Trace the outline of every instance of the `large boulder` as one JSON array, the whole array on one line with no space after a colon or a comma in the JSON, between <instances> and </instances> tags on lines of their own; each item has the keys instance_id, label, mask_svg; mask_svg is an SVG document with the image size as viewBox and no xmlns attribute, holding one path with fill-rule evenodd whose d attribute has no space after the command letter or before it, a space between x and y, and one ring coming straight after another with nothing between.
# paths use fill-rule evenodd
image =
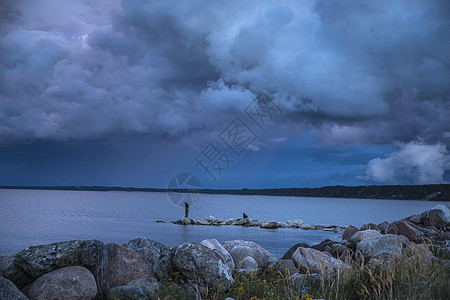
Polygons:
<instances>
[{"instance_id":1,"label":"large boulder","mask_svg":"<svg viewBox=\"0 0 450 300\"><path fill-rule=\"evenodd\" d=\"M330 247L335 244L337 244L340 242L329 240L331 239L327 239L314 246L311 246L311 248L319 251L325 251L326 247Z\"/></svg>"},{"instance_id":2,"label":"large boulder","mask_svg":"<svg viewBox=\"0 0 450 300\"><path fill-rule=\"evenodd\" d=\"M450 208L447 206L441 204L437 204L432 210L433 211L442 219L447 226L450 226Z\"/></svg>"},{"instance_id":3,"label":"large boulder","mask_svg":"<svg viewBox=\"0 0 450 300\"><path fill-rule=\"evenodd\" d=\"M269 267L277 271L284 272L291 275L297 273L297 270L292 260L293 259L280 259L274 264Z\"/></svg>"},{"instance_id":4,"label":"large boulder","mask_svg":"<svg viewBox=\"0 0 450 300\"><path fill-rule=\"evenodd\" d=\"M76 299L83 300L87 300L94 299L97 295L97 288L96 281L92 273L84 267L76 266L71 266L69 267L64 267L51 272L40 277L32 284L28 290L28 295L30 299L55 300L63 299L68 300Z\"/></svg>"},{"instance_id":5,"label":"large boulder","mask_svg":"<svg viewBox=\"0 0 450 300\"><path fill-rule=\"evenodd\" d=\"M398 228L396 222L393 222L389 224L385 232L388 234L392 234L396 235L400 234L398 232Z\"/></svg>"},{"instance_id":6,"label":"large boulder","mask_svg":"<svg viewBox=\"0 0 450 300\"><path fill-rule=\"evenodd\" d=\"M446 221L440 216L446 216L442 214L444 210L432 210L425 212L422 214L423 218L423 225L424 225L429 228L436 229L445 229L447 225Z\"/></svg>"},{"instance_id":7,"label":"large boulder","mask_svg":"<svg viewBox=\"0 0 450 300\"><path fill-rule=\"evenodd\" d=\"M148 277L154 277L153 268L151 264L137 252L114 243L111 243L106 245L102 261L97 270L100 291L103 295L108 289L118 286L124 285L133 280Z\"/></svg>"},{"instance_id":8,"label":"large boulder","mask_svg":"<svg viewBox=\"0 0 450 300\"><path fill-rule=\"evenodd\" d=\"M387 230L389 223L386 221L383 222L378 224L376 228L376 230L380 231L380 233L385 234Z\"/></svg>"},{"instance_id":9,"label":"large boulder","mask_svg":"<svg viewBox=\"0 0 450 300\"><path fill-rule=\"evenodd\" d=\"M247 257L251 257L257 263L258 267L264 267L264 262L263 258L260 253L253 248L243 245L235 245L229 252L237 266L241 263L241 261Z\"/></svg>"},{"instance_id":10,"label":"large boulder","mask_svg":"<svg viewBox=\"0 0 450 300\"><path fill-rule=\"evenodd\" d=\"M370 230L360 231L357 232L352 236L350 241L354 244L357 245L362 241L366 239L378 236L381 236L381 233L375 230L372 230L368 229Z\"/></svg>"},{"instance_id":11,"label":"large boulder","mask_svg":"<svg viewBox=\"0 0 450 300\"><path fill-rule=\"evenodd\" d=\"M259 254L262 258L262 267L265 268L271 264L277 261L277 258L257 243L251 241L237 240L233 240L231 241L227 241L223 243L224 248L231 254L230 250L235 246L238 245L243 245L251 248L258 252ZM237 263L236 260L235 263Z\"/></svg>"},{"instance_id":12,"label":"large boulder","mask_svg":"<svg viewBox=\"0 0 450 300\"><path fill-rule=\"evenodd\" d=\"M233 280L230 269L222 260L220 256L213 250L199 243L186 243L178 247L173 258L172 262L175 268L190 281L203 287L214 288L218 287L223 290L227 290L233 284Z\"/></svg>"},{"instance_id":13,"label":"large boulder","mask_svg":"<svg viewBox=\"0 0 450 300\"><path fill-rule=\"evenodd\" d=\"M323 252L310 248L305 248L299 247L292 256L293 261L299 271L299 272L308 273L306 272L313 273L328 274L337 268L344 267L344 263L337 259L327 252Z\"/></svg>"},{"instance_id":14,"label":"large boulder","mask_svg":"<svg viewBox=\"0 0 450 300\"><path fill-rule=\"evenodd\" d=\"M169 247L163 244L149 239L144 237L139 237L141 238L134 239L130 241L126 244L124 246L129 249L133 250L142 255L152 266L154 274L156 278L161 279L165 277L170 271L171 267L171 251Z\"/></svg>"},{"instance_id":15,"label":"large boulder","mask_svg":"<svg viewBox=\"0 0 450 300\"><path fill-rule=\"evenodd\" d=\"M12 281L1 276L0 277L0 299L11 300L28 300L28 299L16 286Z\"/></svg>"},{"instance_id":16,"label":"large boulder","mask_svg":"<svg viewBox=\"0 0 450 300\"><path fill-rule=\"evenodd\" d=\"M234 269L235 268L235 264L232 257L228 251L215 239L209 239L201 241L201 244L215 251L221 257L223 261L230 269Z\"/></svg>"},{"instance_id":17,"label":"large boulder","mask_svg":"<svg viewBox=\"0 0 450 300\"><path fill-rule=\"evenodd\" d=\"M127 285L114 287L108 290L107 295L107 299L110 300L122 299L123 300L139 300L158 299L156 292L156 290L160 287L156 279L151 277L149 278L143 278L131 281Z\"/></svg>"},{"instance_id":18,"label":"large boulder","mask_svg":"<svg viewBox=\"0 0 450 300\"><path fill-rule=\"evenodd\" d=\"M291 259L293 254L297 248L301 247L305 248L309 248L311 247L307 244L303 243L298 243L293 246L283 255L282 259Z\"/></svg>"},{"instance_id":19,"label":"large boulder","mask_svg":"<svg viewBox=\"0 0 450 300\"><path fill-rule=\"evenodd\" d=\"M19 266L28 274L33 278L37 278L56 269L69 266L83 266L93 272L97 266L99 261L101 261L101 256L105 247L103 242L96 240L88 240L84 241L78 240L72 240L74 241L69 241L29 247L15 255L14 263Z\"/></svg>"},{"instance_id":20,"label":"large boulder","mask_svg":"<svg viewBox=\"0 0 450 300\"><path fill-rule=\"evenodd\" d=\"M245 258L241 260L237 266L237 269L242 270L244 270L246 273L251 272L257 271L259 267L257 262L251 257L250 256L246 256Z\"/></svg>"},{"instance_id":21,"label":"large boulder","mask_svg":"<svg viewBox=\"0 0 450 300\"><path fill-rule=\"evenodd\" d=\"M396 224L398 231L398 235L402 235L405 236L411 241L415 243L418 243L419 241L417 234L414 228L404 221L402 220L398 221L397 220Z\"/></svg>"},{"instance_id":22,"label":"large boulder","mask_svg":"<svg viewBox=\"0 0 450 300\"><path fill-rule=\"evenodd\" d=\"M382 254L396 255L400 254L402 249L402 245L401 240L399 236L390 234L387 234L365 239L358 243L356 249L357 253L361 253L364 257L369 258L375 257Z\"/></svg>"},{"instance_id":23,"label":"large boulder","mask_svg":"<svg viewBox=\"0 0 450 300\"><path fill-rule=\"evenodd\" d=\"M363 225L362 225L360 229L360 231L364 231L369 229L376 230L377 230L377 225L373 223L367 223Z\"/></svg>"},{"instance_id":24,"label":"large boulder","mask_svg":"<svg viewBox=\"0 0 450 300\"><path fill-rule=\"evenodd\" d=\"M347 226L343 233L342 238L342 240L346 240L350 241L350 240L353 235L354 234L359 231L358 228L352 225L348 225L350 226Z\"/></svg>"},{"instance_id":25,"label":"large boulder","mask_svg":"<svg viewBox=\"0 0 450 300\"><path fill-rule=\"evenodd\" d=\"M10 280L20 289L24 287L30 283L33 282L33 278L29 275L24 272L22 268L15 264L14 263L15 254L6 254L4 255L0 255L0 276Z\"/></svg>"}]
</instances>

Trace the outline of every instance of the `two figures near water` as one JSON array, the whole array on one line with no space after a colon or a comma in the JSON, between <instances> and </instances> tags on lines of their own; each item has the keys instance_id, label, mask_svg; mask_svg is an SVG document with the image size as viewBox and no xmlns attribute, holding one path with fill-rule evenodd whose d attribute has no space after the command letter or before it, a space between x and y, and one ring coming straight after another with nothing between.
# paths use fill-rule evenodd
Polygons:
<instances>
[{"instance_id":1,"label":"two figures near water","mask_svg":"<svg viewBox=\"0 0 450 300\"><path fill-rule=\"evenodd\" d=\"M188 218L189 210L189 204L186 202L184 202L185 206L185 218ZM248 219L248 215L246 215L245 211L243 214L243 219Z\"/></svg>"}]
</instances>

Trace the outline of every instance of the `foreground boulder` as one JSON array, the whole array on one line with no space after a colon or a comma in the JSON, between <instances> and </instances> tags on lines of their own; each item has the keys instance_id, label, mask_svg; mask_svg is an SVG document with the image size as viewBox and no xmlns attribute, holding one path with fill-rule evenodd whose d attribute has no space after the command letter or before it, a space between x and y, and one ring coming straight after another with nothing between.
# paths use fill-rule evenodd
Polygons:
<instances>
[{"instance_id":1,"label":"foreground boulder","mask_svg":"<svg viewBox=\"0 0 450 300\"><path fill-rule=\"evenodd\" d=\"M297 273L297 270L292 260L290 259L280 259L274 264L269 267L277 271L284 272L291 275Z\"/></svg>"},{"instance_id":2,"label":"foreground boulder","mask_svg":"<svg viewBox=\"0 0 450 300\"><path fill-rule=\"evenodd\" d=\"M366 239L371 238L378 236L381 236L381 233L375 230L374 230L368 229L370 230L360 231L356 232L351 238L351 242L357 245L362 241Z\"/></svg>"},{"instance_id":3,"label":"foreground boulder","mask_svg":"<svg viewBox=\"0 0 450 300\"><path fill-rule=\"evenodd\" d=\"M353 235L354 234L359 231L358 228L352 225L348 225L350 226L347 226L343 233L342 238L342 240L346 240L350 241L350 240Z\"/></svg>"},{"instance_id":4,"label":"foreground boulder","mask_svg":"<svg viewBox=\"0 0 450 300\"><path fill-rule=\"evenodd\" d=\"M72 240L74 241L69 241L29 247L15 255L14 263L19 266L28 274L33 278L37 278L56 269L69 266L82 266L92 271L94 271L99 261L101 261L101 256L105 246L103 242L96 240L88 240L84 241L78 240Z\"/></svg>"},{"instance_id":5,"label":"foreground boulder","mask_svg":"<svg viewBox=\"0 0 450 300\"><path fill-rule=\"evenodd\" d=\"M233 280L230 269L222 260L220 256L213 250L199 243L187 243L179 246L176 250L172 262L175 268L190 281L202 287L214 288L218 287L223 290L227 290L231 287Z\"/></svg>"},{"instance_id":6,"label":"foreground boulder","mask_svg":"<svg viewBox=\"0 0 450 300\"><path fill-rule=\"evenodd\" d=\"M450 226L450 208L447 206L441 204L437 204L432 210L433 211L442 219L447 226Z\"/></svg>"},{"instance_id":7,"label":"foreground boulder","mask_svg":"<svg viewBox=\"0 0 450 300\"><path fill-rule=\"evenodd\" d=\"M0 255L0 276L10 280L20 289L24 287L30 283L33 282L33 278L29 275L24 272L22 268L15 264L14 263L15 254L6 254L4 255Z\"/></svg>"},{"instance_id":8,"label":"foreground boulder","mask_svg":"<svg viewBox=\"0 0 450 300\"><path fill-rule=\"evenodd\" d=\"M257 271L259 267L258 263L251 257L249 256L247 256L241 260L237 266L237 269L242 270L247 273Z\"/></svg>"},{"instance_id":9,"label":"foreground boulder","mask_svg":"<svg viewBox=\"0 0 450 300\"><path fill-rule=\"evenodd\" d=\"M296 251L297 248L301 247L305 248L309 248L311 247L307 244L303 243L298 243L293 246L283 255L282 259L290 259L292 258L292 254Z\"/></svg>"},{"instance_id":10,"label":"foreground boulder","mask_svg":"<svg viewBox=\"0 0 450 300\"><path fill-rule=\"evenodd\" d=\"M344 263L337 259L327 252L323 252L310 248L305 248L299 247L292 256L292 259L299 272L308 273L315 273L328 274L334 270L340 267L344 267Z\"/></svg>"},{"instance_id":11,"label":"foreground boulder","mask_svg":"<svg viewBox=\"0 0 450 300\"><path fill-rule=\"evenodd\" d=\"M244 245L235 245L229 252L231 255L236 265L239 266L242 260L243 260L248 257L252 258L257 264L257 268L261 267L262 269L264 266L264 260L260 253L254 249Z\"/></svg>"},{"instance_id":12,"label":"foreground boulder","mask_svg":"<svg viewBox=\"0 0 450 300\"><path fill-rule=\"evenodd\" d=\"M15 285L12 281L1 276L0 277L0 299L15 300L28 300L28 299Z\"/></svg>"},{"instance_id":13,"label":"foreground boulder","mask_svg":"<svg viewBox=\"0 0 450 300\"><path fill-rule=\"evenodd\" d=\"M397 220L396 224L398 231L398 235L402 235L405 236L411 241L415 243L419 243L419 239L416 232L414 228L404 221L402 220L398 221Z\"/></svg>"},{"instance_id":14,"label":"foreground boulder","mask_svg":"<svg viewBox=\"0 0 450 300\"><path fill-rule=\"evenodd\" d=\"M143 278L141 279L134 280L123 286L119 286L109 289L107 293L107 299L110 300L122 299L127 300L125 299L139 300L158 299L155 291L159 288L159 284L155 278Z\"/></svg>"},{"instance_id":15,"label":"foreground boulder","mask_svg":"<svg viewBox=\"0 0 450 300\"><path fill-rule=\"evenodd\" d=\"M133 280L148 277L154 277L153 268L151 264L139 254L135 251L119 245L117 244L111 243L106 245L105 252L103 259L97 270L100 291L103 295L109 288L124 285Z\"/></svg>"},{"instance_id":16,"label":"foreground boulder","mask_svg":"<svg viewBox=\"0 0 450 300\"><path fill-rule=\"evenodd\" d=\"M126 244L124 246L129 249L133 250L142 255L144 259L148 261L152 266L154 274L156 278L160 279L166 276L170 272L171 266L171 251L169 247L163 244L149 239L144 237L141 237L130 241Z\"/></svg>"},{"instance_id":17,"label":"foreground boulder","mask_svg":"<svg viewBox=\"0 0 450 300\"><path fill-rule=\"evenodd\" d=\"M311 246L311 248L319 251L326 251L324 250L328 247L332 247L335 244L340 244L336 241L333 241L329 239L327 239L314 246Z\"/></svg>"},{"instance_id":18,"label":"foreground boulder","mask_svg":"<svg viewBox=\"0 0 450 300\"><path fill-rule=\"evenodd\" d=\"M230 269L234 269L235 268L235 264L233 259L229 252L215 239L209 239L201 241L201 244L211 249L216 252L219 256L221 256L223 261Z\"/></svg>"},{"instance_id":19,"label":"foreground boulder","mask_svg":"<svg viewBox=\"0 0 450 300\"><path fill-rule=\"evenodd\" d=\"M356 251L362 255L366 258L370 258L375 257L378 255L386 254L391 255L397 255L401 253L402 248L402 244L401 240L399 236L390 234L385 235L377 236L370 238L365 239L360 242L357 246Z\"/></svg>"},{"instance_id":20,"label":"foreground boulder","mask_svg":"<svg viewBox=\"0 0 450 300\"><path fill-rule=\"evenodd\" d=\"M32 284L28 290L28 296L32 299L47 299L51 300L64 299L72 299L87 300L94 299L97 294L97 287L95 279L91 272L85 268L77 266L73 266L69 267L65 267L51 272L40 277Z\"/></svg>"},{"instance_id":21,"label":"foreground boulder","mask_svg":"<svg viewBox=\"0 0 450 300\"><path fill-rule=\"evenodd\" d=\"M237 240L233 240L231 241L227 241L223 243L224 248L233 255L231 252L231 249L238 245L245 246L255 251L261 259L262 261L259 263L262 268L267 268L270 264L275 263L278 259L273 255L261 246L258 244L251 241ZM258 261L254 256L253 258L257 261ZM239 263L235 261L235 264Z\"/></svg>"}]
</instances>

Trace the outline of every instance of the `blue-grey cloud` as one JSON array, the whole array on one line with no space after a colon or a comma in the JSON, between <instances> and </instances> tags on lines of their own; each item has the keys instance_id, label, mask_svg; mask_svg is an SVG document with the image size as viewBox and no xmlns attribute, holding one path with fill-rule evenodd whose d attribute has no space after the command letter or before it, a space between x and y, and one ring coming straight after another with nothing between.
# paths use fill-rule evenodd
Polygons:
<instances>
[{"instance_id":1,"label":"blue-grey cloud","mask_svg":"<svg viewBox=\"0 0 450 300\"><path fill-rule=\"evenodd\" d=\"M450 3L444 0L419 1L326 1L322 0L294 1L222 1L213 3L199 0L182 3L178 1L66 1L64 6L55 6L53 1L26 2L6 0L0 6L0 142L32 140L89 140L121 135L138 134L203 139L217 133L233 114L240 112L260 92L267 93L285 113L279 126L290 126L293 133L311 131L326 145L411 143L450 146L450 39Z\"/></svg>"}]
</instances>

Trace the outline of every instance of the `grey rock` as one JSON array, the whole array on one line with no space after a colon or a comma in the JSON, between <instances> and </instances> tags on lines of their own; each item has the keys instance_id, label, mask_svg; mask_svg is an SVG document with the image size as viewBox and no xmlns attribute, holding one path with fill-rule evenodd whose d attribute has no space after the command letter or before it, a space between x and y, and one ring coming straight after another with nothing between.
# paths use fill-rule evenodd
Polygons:
<instances>
[{"instance_id":1,"label":"grey rock","mask_svg":"<svg viewBox=\"0 0 450 300\"><path fill-rule=\"evenodd\" d=\"M163 244L149 239L144 237L141 237L130 241L126 244L124 246L129 249L133 250L142 255L152 266L156 278L161 279L165 277L170 271L171 267L171 251L169 247Z\"/></svg>"},{"instance_id":2,"label":"grey rock","mask_svg":"<svg viewBox=\"0 0 450 300\"><path fill-rule=\"evenodd\" d=\"M237 266L237 269L242 270L244 270L246 273L251 272L257 271L259 267L257 262L251 257L249 256L247 256L241 260Z\"/></svg>"},{"instance_id":3,"label":"grey rock","mask_svg":"<svg viewBox=\"0 0 450 300\"><path fill-rule=\"evenodd\" d=\"M445 222L447 226L450 226L450 208L444 205L440 204L438 204L431 210L433 211Z\"/></svg>"},{"instance_id":4,"label":"grey rock","mask_svg":"<svg viewBox=\"0 0 450 300\"><path fill-rule=\"evenodd\" d=\"M226 290L231 287L233 280L229 267L225 264L217 253L209 248L199 243L186 243L178 247L173 258L172 263L177 270L191 281L203 287L207 286L210 288L218 287L223 290Z\"/></svg>"},{"instance_id":5,"label":"grey rock","mask_svg":"<svg viewBox=\"0 0 450 300\"><path fill-rule=\"evenodd\" d=\"M396 224L398 231L398 235L402 235L405 236L411 241L415 243L418 243L419 241L418 236L414 228L409 225L405 221L401 220L399 221L397 221Z\"/></svg>"},{"instance_id":6,"label":"grey rock","mask_svg":"<svg viewBox=\"0 0 450 300\"><path fill-rule=\"evenodd\" d=\"M304 248L300 247L293 253L292 259L297 268L301 272L320 273L326 275L332 273L335 269L339 268L344 267L344 263L341 261L333 257L327 252L323 252L310 248Z\"/></svg>"},{"instance_id":7,"label":"grey rock","mask_svg":"<svg viewBox=\"0 0 450 300\"><path fill-rule=\"evenodd\" d=\"M385 253L392 255L397 255L401 253L402 246L400 236L389 234L387 234L365 239L358 243L357 246L356 251L362 254L364 257L369 258L375 257L378 255Z\"/></svg>"},{"instance_id":8,"label":"grey rock","mask_svg":"<svg viewBox=\"0 0 450 300\"><path fill-rule=\"evenodd\" d=\"M28 274L33 278L37 278L56 269L69 266L82 266L90 270L91 272L94 271L98 264L102 259L102 254L105 246L103 242L96 240L88 240L84 241L78 240L72 240L74 241L69 241L29 247L15 255L14 263L19 266Z\"/></svg>"},{"instance_id":9,"label":"grey rock","mask_svg":"<svg viewBox=\"0 0 450 300\"><path fill-rule=\"evenodd\" d=\"M235 264L233 259L229 252L215 239L208 239L202 241L201 244L211 249L221 256L221 257L223 261L230 269L234 269L235 268Z\"/></svg>"},{"instance_id":10,"label":"grey rock","mask_svg":"<svg viewBox=\"0 0 450 300\"><path fill-rule=\"evenodd\" d=\"M354 234L359 231L358 228L352 225L349 225L344 231L342 236L342 240L346 240L350 241L350 240L353 235Z\"/></svg>"},{"instance_id":11,"label":"grey rock","mask_svg":"<svg viewBox=\"0 0 450 300\"><path fill-rule=\"evenodd\" d=\"M125 300L145 300L150 299L146 293L145 292L143 288L139 287L132 286L128 286L124 285L126 286L119 286L112 288L107 291L106 298L109 300L118 300L116 299Z\"/></svg>"},{"instance_id":12,"label":"grey rock","mask_svg":"<svg viewBox=\"0 0 450 300\"><path fill-rule=\"evenodd\" d=\"M278 223L279 222L274 221L271 221L267 222L263 222L260 226L261 228L270 229L276 229L280 227Z\"/></svg>"},{"instance_id":13,"label":"grey rock","mask_svg":"<svg viewBox=\"0 0 450 300\"><path fill-rule=\"evenodd\" d=\"M360 229L360 231L364 231L369 229L376 230L377 230L377 225L373 223L367 223L363 225L362 226Z\"/></svg>"},{"instance_id":14,"label":"grey rock","mask_svg":"<svg viewBox=\"0 0 450 300\"><path fill-rule=\"evenodd\" d=\"M228 250L231 254L230 250L235 246L238 245L242 245L247 246L253 249L259 253L262 258L263 262L262 263L262 267L265 268L271 264L277 261L278 259L273 255L261 246L258 244L251 241L238 240L235 240L231 241L227 241L223 243L224 248ZM235 263L237 263L236 260Z\"/></svg>"},{"instance_id":15,"label":"grey rock","mask_svg":"<svg viewBox=\"0 0 450 300\"><path fill-rule=\"evenodd\" d=\"M393 222L389 224L386 230L387 235L388 234L391 234L398 235L398 228L395 222Z\"/></svg>"},{"instance_id":16,"label":"grey rock","mask_svg":"<svg viewBox=\"0 0 450 300\"><path fill-rule=\"evenodd\" d=\"M40 277L29 287L28 294L29 298L38 300L61 300L59 299L70 300L74 299L87 300L94 299L97 295L97 287L95 279L92 273L85 268L78 266L72 266L68 267L64 267L51 272Z\"/></svg>"},{"instance_id":17,"label":"grey rock","mask_svg":"<svg viewBox=\"0 0 450 300\"><path fill-rule=\"evenodd\" d=\"M115 287L108 290L107 295L107 299L110 300L122 299L125 300L137 300L158 299L157 296L156 291L159 287L159 284L155 278L150 277L148 278L143 278L131 281L127 285Z\"/></svg>"},{"instance_id":18,"label":"grey rock","mask_svg":"<svg viewBox=\"0 0 450 300\"><path fill-rule=\"evenodd\" d=\"M0 255L0 276L10 280L20 289L34 281L32 277L24 272L22 268L14 263L15 254L6 254L4 255Z\"/></svg>"},{"instance_id":19,"label":"grey rock","mask_svg":"<svg viewBox=\"0 0 450 300\"><path fill-rule=\"evenodd\" d=\"M409 217L406 219L413 223L418 224L422 224L423 220L423 216L421 215L413 215Z\"/></svg>"},{"instance_id":20,"label":"grey rock","mask_svg":"<svg viewBox=\"0 0 450 300\"><path fill-rule=\"evenodd\" d=\"M325 251L325 249L327 246L330 247L335 244L339 244L338 243L337 241L333 241L329 239L327 239L318 244L313 246L311 246L311 248L319 251Z\"/></svg>"},{"instance_id":21,"label":"grey rock","mask_svg":"<svg viewBox=\"0 0 450 300\"><path fill-rule=\"evenodd\" d=\"M293 246L283 255L282 259L291 259L292 257L292 255L298 247L309 248L311 247L307 244L303 243L298 243Z\"/></svg>"},{"instance_id":22,"label":"grey rock","mask_svg":"<svg viewBox=\"0 0 450 300\"><path fill-rule=\"evenodd\" d=\"M406 247L410 247L412 244L410 240L406 236L402 235L398 235L399 238L403 248Z\"/></svg>"},{"instance_id":23,"label":"grey rock","mask_svg":"<svg viewBox=\"0 0 450 300\"><path fill-rule=\"evenodd\" d=\"M379 224L378 224L376 229L379 231L381 232L379 233L385 234L387 230L389 223L386 221L383 222Z\"/></svg>"},{"instance_id":24,"label":"grey rock","mask_svg":"<svg viewBox=\"0 0 450 300\"><path fill-rule=\"evenodd\" d=\"M28 300L28 299L15 285L12 281L1 276L0 277L0 299L11 300Z\"/></svg>"},{"instance_id":25,"label":"grey rock","mask_svg":"<svg viewBox=\"0 0 450 300\"><path fill-rule=\"evenodd\" d=\"M340 257L347 249L347 247L339 243L338 243L331 245L331 251L327 251L334 256L336 256Z\"/></svg>"},{"instance_id":26,"label":"grey rock","mask_svg":"<svg viewBox=\"0 0 450 300\"><path fill-rule=\"evenodd\" d=\"M264 262L263 258L259 252L253 248L243 245L235 245L229 252L233 259L236 265L238 266L243 259L247 257L250 257L257 262L258 267L262 267L264 266Z\"/></svg>"},{"instance_id":27,"label":"grey rock","mask_svg":"<svg viewBox=\"0 0 450 300\"><path fill-rule=\"evenodd\" d=\"M429 228L444 229L445 229L447 225L445 220L441 217L442 215L442 211L440 210L432 210L425 212L422 214L423 218L423 225L424 225Z\"/></svg>"},{"instance_id":28,"label":"grey rock","mask_svg":"<svg viewBox=\"0 0 450 300\"><path fill-rule=\"evenodd\" d=\"M286 223L289 227L294 228L300 228L300 226L305 222L302 220L287 220Z\"/></svg>"},{"instance_id":29,"label":"grey rock","mask_svg":"<svg viewBox=\"0 0 450 300\"><path fill-rule=\"evenodd\" d=\"M297 273L297 269L291 259L281 259L277 261L277 262L270 266L273 269L277 271L284 272L291 275Z\"/></svg>"},{"instance_id":30,"label":"grey rock","mask_svg":"<svg viewBox=\"0 0 450 300\"><path fill-rule=\"evenodd\" d=\"M111 243L106 245L105 252L103 256L103 260L97 269L99 287L102 294L106 293L107 290L114 287L124 285L133 280L148 277L154 277L153 268L151 264L139 254L135 251L119 245L117 244Z\"/></svg>"},{"instance_id":31,"label":"grey rock","mask_svg":"<svg viewBox=\"0 0 450 300\"><path fill-rule=\"evenodd\" d=\"M360 231L357 232L352 236L351 241L353 244L357 245L362 241L366 239L378 236L381 236L381 233L375 230L372 230L368 229L370 230Z\"/></svg>"}]
</instances>

